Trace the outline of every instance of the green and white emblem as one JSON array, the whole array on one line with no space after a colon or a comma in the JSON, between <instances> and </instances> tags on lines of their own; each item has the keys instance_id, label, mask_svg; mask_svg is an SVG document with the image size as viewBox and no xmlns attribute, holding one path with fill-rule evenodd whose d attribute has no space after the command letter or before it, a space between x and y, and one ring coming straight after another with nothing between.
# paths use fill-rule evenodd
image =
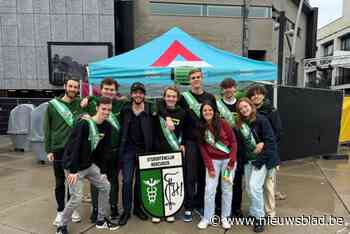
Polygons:
<instances>
[{"instance_id":1,"label":"green and white emblem","mask_svg":"<svg viewBox=\"0 0 350 234\"><path fill-rule=\"evenodd\" d=\"M165 217L172 216L181 209L184 199L184 180L182 162L182 156L181 152L174 152L170 153L146 155L138 156L139 161L141 198L142 203L146 212L153 217Z\"/></svg>"}]
</instances>

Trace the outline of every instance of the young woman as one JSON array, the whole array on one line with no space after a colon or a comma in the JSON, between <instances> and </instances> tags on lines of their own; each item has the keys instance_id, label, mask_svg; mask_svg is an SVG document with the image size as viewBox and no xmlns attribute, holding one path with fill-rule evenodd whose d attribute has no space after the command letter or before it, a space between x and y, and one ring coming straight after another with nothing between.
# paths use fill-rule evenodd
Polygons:
<instances>
[{"instance_id":1,"label":"young woman","mask_svg":"<svg viewBox=\"0 0 350 234\"><path fill-rule=\"evenodd\" d=\"M265 216L264 208L263 189L264 184L267 173L268 170L272 168L277 160L276 149L276 142L273 130L267 118L257 113L255 105L247 98L242 98L237 103L239 119L237 126L244 138L246 149L246 156L244 170L246 189L250 200L249 215L255 218L254 227L254 232L264 232L264 223L261 218Z\"/></svg>"},{"instance_id":2,"label":"young woman","mask_svg":"<svg viewBox=\"0 0 350 234\"><path fill-rule=\"evenodd\" d=\"M237 148L236 138L232 129L227 122L219 117L219 116L215 111L213 104L208 102L204 102L201 107L200 112L200 122L199 141L200 149L206 169L206 178L204 204L204 215L198 225L198 228L203 229L207 228L210 221L210 218L214 216L215 204L215 197L219 178L221 173L222 206L221 219L223 228L228 230L231 226L227 219L231 215L232 192L232 185L235 172L235 168Z\"/></svg>"}]
</instances>

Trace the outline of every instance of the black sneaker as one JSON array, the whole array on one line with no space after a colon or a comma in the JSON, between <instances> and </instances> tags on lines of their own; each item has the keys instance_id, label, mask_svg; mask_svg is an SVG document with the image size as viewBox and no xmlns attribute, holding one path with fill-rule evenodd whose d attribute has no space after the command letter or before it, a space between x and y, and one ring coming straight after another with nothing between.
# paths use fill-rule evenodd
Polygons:
<instances>
[{"instance_id":1,"label":"black sneaker","mask_svg":"<svg viewBox=\"0 0 350 234\"><path fill-rule=\"evenodd\" d=\"M106 229L112 231L119 229L120 226L112 222L106 218L104 220L98 221L96 223L96 228L99 229Z\"/></svg>"},{"instance_id":2,"label":"black sneaker","mask_svg":"<svg viewBox=\"0 0 350 234\"><path fill-rule=\"evenodd\" d=\"M67 226L61 226L57 228L56 234L68 234Z\"/></svg>"},{"instance_id":3,"label":"black sneaker","mask_svg":"<svg viewBox=\"0 0 350 234\"><path fill-rule=\"evenodd\" d=\"M259 233L264 231L264 222L258 219L256 219L254 223L254 227L253 230L255 233Z\"/></svg>"},{"instance_id":4,"label":"black sneaker","mask_svg":"<svg viewBox=\"0 0 350 234\"><path fill-rule=\"evenodd\" d=\"M118 207L114 206L112 206L111 209L111 213L110 217L111 215L111 220L116 220L118 217L119 216Z\"/></svg>"},{"instance_id":5,"label":"black sneaker","mask_svg":"<svg viewBox=\"0 0 350 234\"><path fill-rule=\"evenodd\" d=\"M122 226L127 224L128 220L130 217L130 213L128 212L123 212L121 216L119 221L119 225Z\"/></svg>"},{"instance_id":6,"label":"black sneaker","mask_svg":"<svg viewBox=\"0 0 350 234\"><path fill-rule=\"evenodd\" d=\"M140 209L134 209L133 214L139 218L141 220L146 221L148 218L147 214L146 214Z\"/></svg>"}]
</instances>

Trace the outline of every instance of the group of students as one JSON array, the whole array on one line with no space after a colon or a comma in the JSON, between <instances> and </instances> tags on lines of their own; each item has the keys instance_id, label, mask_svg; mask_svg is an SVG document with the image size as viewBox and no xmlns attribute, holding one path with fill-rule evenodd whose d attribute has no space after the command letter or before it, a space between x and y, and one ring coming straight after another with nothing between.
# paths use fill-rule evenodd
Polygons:
<instances>
[{"instance_id":1,"label":"group of students","mask_svg":"<svg viewBox=\"0 0 350 234\"><path fill-rule=\"evenodd\" d=\"M77 210L82 202L85 178L91 182L92 210L90 220L99 229L115 230L128 223L133 205L133 214L142 220L147 220L149 216L142 210L139 180L137 170L137 156L146 153L163 153L181 150L184 158L184 183L185 195L183 221L192 222L193 211L202 216L197 228L206 229L215 213L221 211L221 224L224 229L230 229L229 217L242 217L241 205L242 201L242 181L244 176L246 188L250 203L249 208L249 216L255 220L253 229L256 233L264 231L264 223L260 220L266 215L275 216L275 175L279 162L277 147L280 136L281 126L278 114L266 97L266 90L261 86L250 87L247 96L239 99L235 97L236 83L232 78L221 81L222 97L218 99L213 95L203 89L203 78L201 70L194 69L189 72L188 77L191 86L190 90L180 93L176 86L167 87L164 91L162 99L152 102L145 100L146 90L142 83L136 82L130 87L130 99L118 94L118 83L110 77L101 82L101 97L92 96L82 99L78 98L79 88L79 81L72 79L65 80L65 94L50 101L46 112L44 128L45 132L45 147L49 160L53 162L55 181L55 195L57 203L57 214L53 224L57 226L57 234L68 234L67 226L70 221L79 222L81 218ZM121 170L122 176L122 215L118 211L119 175ZM66 180L69 187L67 194L67 204L65 204ZM167 217L165 221L174 223L175 217ZM161 219L152 217L152 223L159 223ZM110 221L119 218L118 224Z\"/></svg>"}]
</instances>

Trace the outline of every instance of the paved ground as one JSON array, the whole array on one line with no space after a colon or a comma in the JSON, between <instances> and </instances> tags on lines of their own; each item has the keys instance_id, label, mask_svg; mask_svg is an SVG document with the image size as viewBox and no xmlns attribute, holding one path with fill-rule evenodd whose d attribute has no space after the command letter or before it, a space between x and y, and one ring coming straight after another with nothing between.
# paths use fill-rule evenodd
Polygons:
<instances>
[{"instance_id":1,"label":"paved ground","mask_svg":"<svg viewBox=\"0 0 350 234\"><path fill-rule=\"evenodd\" d=\"M55 229L51 224L55 214L55 204L53 198L53 174L51 166L38 164L35 155L30 152L22 153L13 151L8 137L0 136L0 234L14 234L37 233L43 234L54 233ZM279 216L292 216L311 215L315 216L330 215L342 217L350 223L350 215L348 209L350 205L350 188L349 184L350 172L350 165L348 161L333 161L306 159L307 160L289 162L284 165L278 177L279 190L288 193L288 199L277 203ZM196 227L198 220L197 216L193 224L186 224L179 220L173 224L162 223L157 225L147 222L142 222L135 218L131 219L127 226L121 228L115 233L163 233L167 234L184 233L225 233L221 228L211 227L204 231L199 231ZM268 226L265 233L277 234L284 233L292 233L333 234L344 226L332 226L308 225L306 226ZM105 231L98 231L88 222L89 212L89 204L83 204L81 211L83 218L82 223L70 225L71 234L82 233L112 233ZM251 228L244 226L235 226L227 233L252 233ZM244 211L247 206L245 198Z\"/></svg>"}]
</instances>

